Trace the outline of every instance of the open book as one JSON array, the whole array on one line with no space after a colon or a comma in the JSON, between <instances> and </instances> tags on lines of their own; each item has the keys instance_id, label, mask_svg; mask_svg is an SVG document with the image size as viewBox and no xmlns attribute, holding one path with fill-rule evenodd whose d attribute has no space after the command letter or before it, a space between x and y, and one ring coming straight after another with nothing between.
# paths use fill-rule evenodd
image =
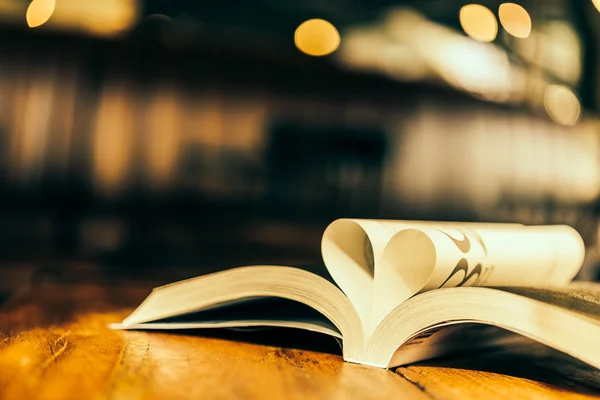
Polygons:
<instances>
[{"instance_id":1,"label":"open book","mask_svg":"<svg viewBox=\"0 0 600 400\"><path fill-rule=\"evenodd\" d=\"M526 226L515 224L473 224L341 219L334 222L326 229L322 239L322 253L327 272L280 266L258 266L242 267L187 280L154 289L144 302L116 328L127 329L164 329L278 327L300 328L334 336L342 341L344 360L381 367L393 367L453 352L463 351L511 340L516 335L500 335L499 332L515 332L567 353L600 369L600 285L570 283L582 265L585 249L580 235L569 226Z\"/></svg>"}]
</instances>

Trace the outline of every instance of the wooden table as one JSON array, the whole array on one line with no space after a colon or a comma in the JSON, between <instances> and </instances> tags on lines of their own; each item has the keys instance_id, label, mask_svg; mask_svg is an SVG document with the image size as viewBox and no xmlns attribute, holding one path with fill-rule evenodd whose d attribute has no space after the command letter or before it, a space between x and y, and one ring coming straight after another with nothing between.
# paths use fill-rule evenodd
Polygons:
<instances>
[{"instance_id":1,"label":"wooden table","mask_svg":"<svg viewBox=\"0 0 600 400\"><path fill-rule=\"evenodd\" d=\"M520 350L498 351L462 359L450 359L402 368L392 371L344 363L338 355L230 341L220 338L165 333L119 332L108 330L106 324L120 321L148 292L146 287L128 284L54 283L41 281L14 295L0 306L0 399L258 399L382 399L488 399L599 398L600 376L597 372L538 346L528 346L526 355Z\"/></svg>"}]
</instances>

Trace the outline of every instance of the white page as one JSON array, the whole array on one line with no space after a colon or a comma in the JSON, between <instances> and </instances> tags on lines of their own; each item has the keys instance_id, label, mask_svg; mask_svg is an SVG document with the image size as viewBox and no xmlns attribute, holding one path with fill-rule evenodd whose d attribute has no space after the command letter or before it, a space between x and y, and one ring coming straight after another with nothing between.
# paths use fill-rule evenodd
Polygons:
<instances>
[{"instance_id":1,"label":"white page","mask_svg":"<svg viewBox=\"0 0 600 400\"><path fill-rule=\"evenodd\" d=\"M264 327L301 329L325 334L342 340L342 335L334 327L319 321L276 320L270 319L268 320L243 320L221 321L176 322L151 322L140 324L129 325L117 324L110 324L109 328L119 330L179 330L202 329L220 329L227 328L232 329L237 328L241 329L250 328L264 328Z\"/></svg>"},{"instance_id":2,"label":"white page","mask_svg":"<svg viewBox=\"0 0 600 400\"><path fill-rule=\"evenodd\" d=\"M585 250L582 239L574 229L565 226L498 228L491 226L427 229L417 229L405 230L395 235L387 245L376 269L373 328L392 310L413 295L419 292L441 288L461 286L555 286L564 285L571 281L582 265Z\"/></svg>"},{"instance_id":3,"label":"white page","mask_svg":"<svg viewBox=\"0 0 600 400\"><path fill-rule=\"evenodd\" d=\"M568 226L531 227L515 224L486 224L361 220L346 220L337 220L329 226L323 235L322 250L325 263L332 276L355 306L367 331L372 331L389 312L416 293L442 287L465 286L517 286L560 285L568 283L581 267L585 250L580 235Z\"/></svg>"},{"instance_id":4,"label":"white page","mask_svg":"<svg viewBox=\"0 0 600 400\"><path fill-rule=\"evenodd\" d=\"M396 234L407 229L440 229L444 227L453 227L476 226L482 228L493 226L497 230L509 229L513 230L523 226L518 224L492 224L449 222L380 220L351 219L340 219L329 225L323 235L322 244L322 253L324 261L332 277L353 303L365 327L371 326L375 308L382 310L390 308L375 305L374 298L383 297L378 293L387 293L399 289L401 284L396 278L388 282L387 266L382 269L383 262L382 258L388 244ZM417 292L422 287L423 281L417 289L409 289L410 294L400 296L405 300ZM397 304L397 296L391 294L391 300L393 304ZM404 274L404 280L417 275L411 274ZM429 275L418 281L426 279Z\"/></svg>"},{"instance_id":5,"label":"white page","mask_svg":"<svg viewBox=\"0 0 600 400\"><path fill-rule=\"evenodd\" d=\"M325 264L331 275L355 307L365 327L369 325L372 313L374 293L375 269L387 244L395 234L404 229L421 226L430 226L431 222L420 224L413 222L376 220L348 219L340 219L329 225L323 235L322 242L322 253Z\"/></svg>"}]
</instances>

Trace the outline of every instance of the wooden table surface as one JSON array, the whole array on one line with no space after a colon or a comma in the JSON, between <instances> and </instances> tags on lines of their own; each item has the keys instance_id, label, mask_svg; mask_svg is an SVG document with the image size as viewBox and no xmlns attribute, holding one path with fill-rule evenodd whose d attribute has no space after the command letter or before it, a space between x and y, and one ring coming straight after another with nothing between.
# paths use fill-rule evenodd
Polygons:
<instances>
[{"instance_id":1,"label":"wooden table surface","mask_svg":"<svg viewBox=\"0 0 600 400\"><path fill-rule=\"evenodd\" d=\"M110 284L37 282L13 295L0 306L0 399L260 399L423 399L489 399L600 398L600 373L539 346L490 352L463 358L447 359L390 371L346 363L337 355L226 340L222 338L180 334L112 331L107 328L108 323L119 321L149 293L144 286Z\"/></svg>"}]
</instances>

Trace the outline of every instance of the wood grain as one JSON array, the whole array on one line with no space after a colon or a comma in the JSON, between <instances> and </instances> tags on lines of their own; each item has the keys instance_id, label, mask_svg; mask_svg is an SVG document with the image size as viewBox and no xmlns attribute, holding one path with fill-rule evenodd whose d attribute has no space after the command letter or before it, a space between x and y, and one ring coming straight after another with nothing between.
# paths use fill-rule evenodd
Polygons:
<instances>
[{"instance_id":1,"label":"wood grain","mask_svg":"<svg viewBox=\"0 0 600 400\"><path fill-rule=\"evenodd\" d=\"M358 398L363 399L388 398L401 394L410 399L430 399L414 385L390 371L345 363L336 355L288 349L195 336L158 333L110 331L106 323L119 321L130 311L123 303L137 304L148 293L142 290L109 288L86 285L72 287L46 285L18 296L4 306L0 316L0 399L38 398L43 399L123 398L128 399L186 399L191 398L214 399L275 399Z\"/></svg>"},{"instance_id":2,"label":"wood grain","mask_svg":"<svg viewBox=\"0 0 600 400\"><path fill-rule=\"evenodd\" d=\"M433 398L438 399L538 399L595 399L600 398L589 391L578 388L566 388L502 374L454 368L416 367L400 368L397 372L408 380L414 383Z\"/></svg>"},{"instance_id":3,"label":"wood grain","mask_svg":"<svg viewBox=\"0 0 600 400\"><path fill-rule=\"evenodd\" d=\"M461 398L535 399L556 398L580 399L599 398L600 388L600 371L540 344L532 341L525 341L522 345L496 349L483 353L469 355L464 357L433 361L413 366L398 368L396 372L415 384L435 399L453 399L461 392Z\"/></svg>"},{"instance_id":4,"label":"wood grain","mask_svg":"<svg viewBox=\"0 0 600 400\"><path fill-rule=\"evenodd\" d=\"M554 365L549 376L538 375L539 379L512 373L506 363L500 363L498 353L467 359L400 368L395 372L346 363L338 355L232 341L217 337L183 334L112 331L106 327L108 323L119 321L148 294L148 288L143 285L103 285L84 283L57 284L42 282L14 296L0 308L0 399L196 399L374 399L387 398L417 400L487 398L541 399L546 398L594 398L593 387L556 373ZM508 370L494 370L493 366L502 364Z\"/></svg>"}]
</instances>

